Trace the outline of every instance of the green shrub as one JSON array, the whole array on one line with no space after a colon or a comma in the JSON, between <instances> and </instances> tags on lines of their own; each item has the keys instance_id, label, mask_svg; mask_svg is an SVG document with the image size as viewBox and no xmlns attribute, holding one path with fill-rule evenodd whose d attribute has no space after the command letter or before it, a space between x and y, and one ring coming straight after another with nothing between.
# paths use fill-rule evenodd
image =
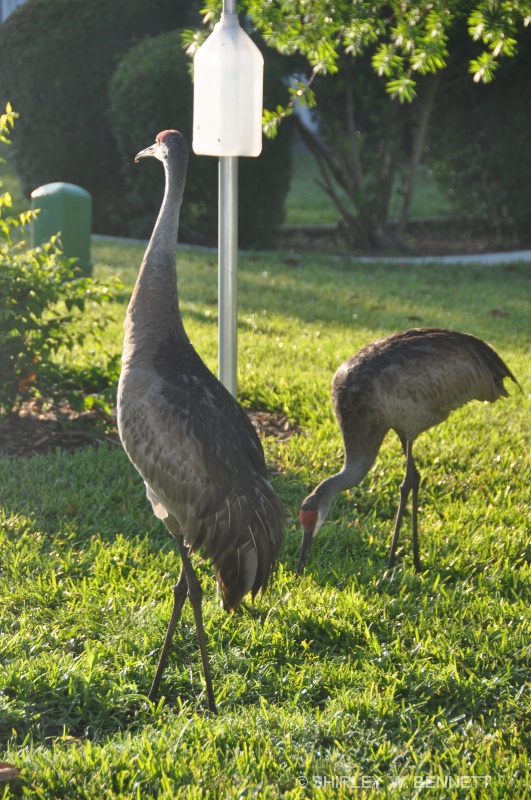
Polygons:
<instances>
[{"instance_id":1,"label":"green shrub","mask_svg":"<svg viewBox=\"0 0 531 800\"><path fill-rule=\"evenodd\" d=\"M531 95L527 78L531 68L531 47L528 37L519 44L518 55L504 64L491 83L476 85L461 64L457 64L445 75L433 111L429 134L428 163L433 167L438 181L463 217L496 233L500 237L528 235L531 210L529 187L531 180L531 149L529 145L529 131L531 127ZM466 48L461 58L466 58Z\"/></svg>"},{"instance_id":2,"label":"green shrub","mask_svg":"<svg viewBox=\"0 0 531 800\"><path fill-rule=\"evenodd\" d=\"M93 194L94 230L103 233L120 233L123 229L123 190L118 154L109 128L107 112L107 85L119 55L127 50L132 40L197 21L192 11L196 4L187 0L159 0L152 2L136 0L30 0L9 17L0 27L0 103L10 102L22 114L13 139L14 160L26 194L41 185L55 181L67 181L81 186Z\"/></svg>"},{"instance_id":3,"label":"green shrub","mask_svg":"<svg viewBox=\"0 0 531 800\"><path fill-rule=\"evenodd\" d=\"M109 287L86 277L78 277L74 259L67 259L61 255L56 236L40 248L25 249L24 242L13 243L13 232L29 223L36 212L28 211L16 216L7 216L12 201L8 192L0 195L0 409L10 412L21 402L31 396L40 395L57 402L65 398L79 409L85 402L85 392L96 388L101 392L115 383L116 375L112 372L92 371L91 376L85 375L85 386L81 385L75 369L59 367L53 357L62 349L70 351L85 340L88 326L70 324L82 314L89 315L93 303L100 304L110 297ZM5 115L0 116L0 141L6 143L16 115L8 105Z\"/></svg>"},{"instance_id":4,"label":"green shrub","mask_svg":"<svg viewBox=\"0 0 531 800\"><path fill-rule=\"evenodd\" d=\"M133 161L135 153L152 142L160 130L175 128L181 131L191 147L185 195L181 216L181 239L214 243L217 237L218 179L218 158L196 156L191 149L192 136L193 88L190 72L191 62L184 52L179 30L145 39L132 47L121 59L109 85L110 122L120 154L127 201L128 234L137 237L149 237L161 203L163 186L160 165L153 163L142 164L141 170ZM275 141L264 139L263 152L258 159L239 158L239 239L242 246L261 246L269 243L276 227L283 221L285 198L288 192L291 173L290 127L283 125ZM266 61L264 94L266 106L279 102L284 61L271 52L265 52Z\"/></svg>"}]
</instances>

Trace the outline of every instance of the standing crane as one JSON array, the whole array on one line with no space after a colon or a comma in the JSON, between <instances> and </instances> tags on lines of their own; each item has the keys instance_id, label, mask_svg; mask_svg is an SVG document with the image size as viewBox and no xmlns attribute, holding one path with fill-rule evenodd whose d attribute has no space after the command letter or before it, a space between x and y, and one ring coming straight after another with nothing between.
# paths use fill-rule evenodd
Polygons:
<instances>
[{"instance_id":1,"label":"standing crane","mask_svg":"<svg viewBox=\"0 0 531 800\"><path fill-rule=\"evenodd\" d=\"M182 560L182 570L174 589L174 604L156 673L148 696L152 701L156 698L174 632L187 596L193 608L210 710L216 710L202 616L202 591L189 554L197 552L212 561L226 611L234 610L249 591L254 596L265 588L277 558L283 535L284 517L281 505L268 480L265 459L260 441L244 410L205 365L189 341L180 315L175 264L180 210L185 182L189 150L181 133L170 129L159 133L154 144L138 153L134 161L150 156L161 160L165 171L165 193L153 233L145 253L127 311L117 403L118 429L125 451L143 479L155 516L162 520L175 541Z\"/></svg>"},{"instance_id":2,"label":"standing crane","mask_svg":"<svg viewBox=\"0 0 531 800\"><path fill-rule=\"evenodd\" d=\"M303 502L298 516L304 529L297 572L302 573L313 540L326 518L335 495L360 483L373 464L386 434L391 428L398 434L406 460L406 474L400 488L400 501L396 518L388 566L390 570L394 564L400 529L408 497L412 494L412 537L414 564L417 572L421 572L417 519L420 476L413 458L413 443L421 433L447 419L451 411L474 399L493 403L501 396L508 396L503 379L509 378L518 384L517 380L494 349L484 341L471 335L439 328L419 328L392 334L364 347L339 367L332 380L332 394L334 410L343 438L344 450L344 463L340 472L323 480Z\"/></svg>"}]
</instances>

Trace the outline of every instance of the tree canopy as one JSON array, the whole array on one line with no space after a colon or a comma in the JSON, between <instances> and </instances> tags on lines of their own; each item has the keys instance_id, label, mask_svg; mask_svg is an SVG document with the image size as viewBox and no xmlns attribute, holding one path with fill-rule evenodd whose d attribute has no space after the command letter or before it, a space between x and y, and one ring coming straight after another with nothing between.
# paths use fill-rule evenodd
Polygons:
<instances>
[{"instance_id":1,"label":"tree canopy","mask_svg":"<svg viewBox=\"0 0 531 800\"><path fill-rule=\"evenodd\" d=\"M317 132L296 118L297 127L318 161L325 189L334 200L351 239L380 247L390 241L386 233L392 189L406 163L401 193L403 201L394 238L398 242L406 224L417 179L433 105L448 66L458 64L458 71L471 85L491 82L499 65L517 54L519 42L531 33L531 2L524 0L386 0L240 0L239 11L245 11L249 24L256 26L267 43L286 55L303 57L307 65L298 81L290 80L291 99L284 105L264 112L265 133L274 134L281 120L292 113L297 101L316 107ZM220 0L207 0L206 21L212 20L220 9ZM383 103L386 94L399 103Z\"/></svg>"},{"instance_id":2,"label":"tree canopy","mask_svg":"<svg viewBox=\"0 0 531 800\"><path fill-rule=\"evenodd\" d=\"M531 22L531 3L524 0L437 0L418 2L409 0L281 0L243 0L240 5L271 46L288 55L299 53L305 56L315 73L336 73L340 54L362 55L370 48L372 52L372 65L376 73L386 80L387 93L403 101L414 99L418 76L437 72L446 66L449 58L448 42L450 30L456 21L466 19L470 38L478 44L477 55L470 59L469 69L475 82L491 81L502 57L515 55L518 32ZM220 0L206 0L206 19L217 13L221 4Z\"/></svg>"}]
</instances>

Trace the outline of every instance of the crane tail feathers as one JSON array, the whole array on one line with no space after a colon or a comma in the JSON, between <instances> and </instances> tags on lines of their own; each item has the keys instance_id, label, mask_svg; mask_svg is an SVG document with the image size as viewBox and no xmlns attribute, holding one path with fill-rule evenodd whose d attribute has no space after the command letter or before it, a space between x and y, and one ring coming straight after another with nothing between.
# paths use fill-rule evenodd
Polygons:
<instances>
[{"instance_id":1,"label":"crane tail feathers","mask_svg":"<svg viewBox=\"0 0 531 800\"><path fill-rule=\"evenodd\" d=\"M226 548L226 540L219 542L219 546L214 548L214 552L204 554L212 558L225 609L229 611L235 609L246 594L250 592L254 598L258 592L265 589L276 563L282 540L284 524L284 515L279 502L268 483L266 494L261 491L256 505L252 507L238 499L238 507L242 514L237 514L238 529L232 528L233 545ZM231 510L234 516L234 504Z\"/></svg>"}]
</instances>

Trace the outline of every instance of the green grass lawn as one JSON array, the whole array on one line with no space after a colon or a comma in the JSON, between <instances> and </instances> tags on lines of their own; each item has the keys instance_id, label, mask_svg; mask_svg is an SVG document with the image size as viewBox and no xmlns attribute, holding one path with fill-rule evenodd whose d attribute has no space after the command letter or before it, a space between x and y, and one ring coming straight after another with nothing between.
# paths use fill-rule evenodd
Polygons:
<instances>
[{"instance_id":1,"label":"green grass lawn","mask_svg":"<svg viewBox=\"0 0 531 800\"><path fill-rule=\"evenodd\" d=\"M285 442L264 440L273 481L289 517L279 569L266 594L229 617L221 610L209 564L195 563L204 587L204 613L219 717L208 713L192 615L187 605L162 685L163 699L154 707L146 699L170 610L180 561L162 525L154 519L140 478L118 445L0 462L0 588L1 608L0 759L21 767L20 777L0 789L0 798L124 798L409 798L524 798L530 796L531 557L529 510L531 501L529 436L531 275L528 266L479 267L360 264L349 260L264 253L239 259L239 391L244 405L284 412L306 432ZM304 577L295 575L301 533L297 518L299 503L317 482L340 466L343 450L331 407L330 380L338 365L361 346L389 332L417 325L440 325L471 332L493 343L523 386L493 406L475 403L456 412L445 424L420 437L416 449L421 475L420 544L425 573L413 573L409 525L405 523L397 569L384 575L404 463L397 438L390 434L362 486L338 497L312 549ZM214 255L183 249L178 258L181 303L188 333L202 356L215 369L217 345L217 263ZM93 247L96 277L119 273L126 287L96 345L74 355L76 359L109 358L121 349L122 319L143 248L98 242Z\"/></svg>"}]
</instances>

